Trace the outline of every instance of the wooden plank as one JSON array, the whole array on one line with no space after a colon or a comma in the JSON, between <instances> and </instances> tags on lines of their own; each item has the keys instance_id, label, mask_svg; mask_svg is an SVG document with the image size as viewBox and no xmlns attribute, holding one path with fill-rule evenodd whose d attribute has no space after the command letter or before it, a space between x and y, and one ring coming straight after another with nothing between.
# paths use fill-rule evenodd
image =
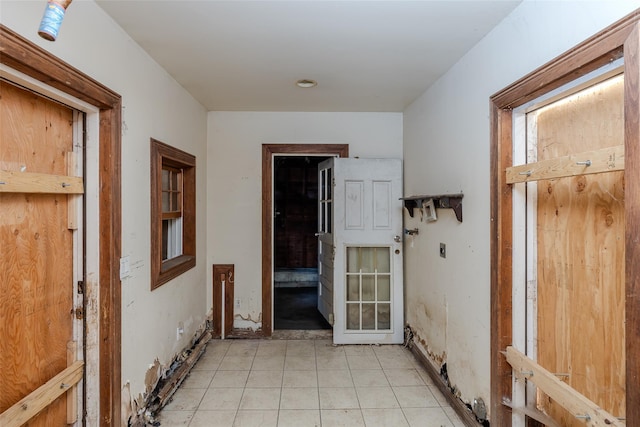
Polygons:
<instances>
[{"instance_id":1,"label":"wooden plank","mask_svg":"<svg viewBox=\"0 0 640 427\"><path fill-rule=\"evenodd\" d=\"M520 379L534 382L538 388L571 413L578 419L584 420L585 424L592 427L600 427L615 426L622 427L626 424L615 417L581 394L562 381L554 374L548 371L509 345L506 349L506 359L513 368L513 374Z\"/></svg>"},{"instance_id":2,"label":"wooden plank","mask_svg":"<svg viewBox=\"0 0 640 427\"><path fill-rule=\"evenodd\" d=\"M624 170L624 145L620 145L613 147L607 147L602 149L563 156L551 159L506 168L506 178L508 184L537 181L545 179L550 179L592 174Z\"/></svg>"},{"instance_id":3,"label":"wooden plank","mask_svg":"<svg viewBox=\"0 0 640 427\"><path fill-rule=\"evenodd\" d=\"M625 230L624 199L624 171L615 171L610 173L560 178L538 182L536 214L538 327L537 335L538 347L536 361L547 370L572 374L564 380L574 389L611 413L621 416L625 414L624 343L624 237ZM537 139L536 149L538 161L567 157L576 152L600 150L605 143L619 149L624 140L623 107L623 77L615 77L539 110L537 114ZM539 395L538 406L563 426L578 427L583 423L557 405ZM594 337L598 337L599 345L594 345Z\"/></svg>"},{"instance_id":4,"label":"wooden plank","mask_svg":"<svg viewBox=\"0 0 640 427\"><path fill-rule=\"evenodd\" d=\"M17 427L21 426L32 418L63 394L66 393L71 386L76 384L83 378L83 369L84 365L82 361L77 361L69 367L41 386L15 404L0 415L0 424L4 427Z\"/></svg>"},{"instance_id":5,"label":"wooden plank","mask_svg":"<svg viewBox=\"0 0 640 427\"><path fill-rule=\"evenodd\" d=\"M640 426L640 420L640 334L640 29L637 25L625 43L625 76L624 101L625 131L625 148L627 157L625 173L625 210L624 214L626 219L625 230L625 316L626 382L627 386L626 395L626 421L628 426Z\"/></svg>"},{"instance_id":6,"label":"wooden plank","mask_svg":"<svg viewBox=\"0 0 640 427\"><path fill-rule=\"evenodd\" d=\"M67 393L67 424L71 425L77 421L78 407L78 400L77 385L73 384L69 389ZM67 360L68 366L72 366L77 360L77 341L69 341L67 345Z\"/></svg>"},{"instance_id":7,"label":"wooden plank","mask_svg":"<svg viewBox=\"0 0 640 427\"><path fill-rule=\"evenodd\" d=\"M74 194L70 194L67 196L68 208L68 214L67 212L68 220L68 226L67 224L69 230L77 230L78 226L78 208L79 196ZM77 154L70 150L67 154L67 176L78 176L77 169Z\"/></svg>"},{"instance_id":8,"label":"wooden plank","mask_svg":"<svg viewBox=\"0 0 640 427\"><path fill-rule=\"evenodd\" d=\"M84 190L83 182L82 178L62 175L58 175L24 172L17 172L0 170L0 193L27 193L50 194L82 194Z\"/></svg>"}]
</instances>

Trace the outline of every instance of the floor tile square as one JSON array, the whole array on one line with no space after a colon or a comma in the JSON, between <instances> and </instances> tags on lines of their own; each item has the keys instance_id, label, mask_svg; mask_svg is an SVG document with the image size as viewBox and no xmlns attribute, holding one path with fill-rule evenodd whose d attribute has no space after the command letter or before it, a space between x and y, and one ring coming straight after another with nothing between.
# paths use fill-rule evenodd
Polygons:
<instances>
[{"instance_id":1,"label":"floor tile square","mask_svg":"<svg viewBox=\"0 0 640 427\"><path fill-rule=\"evenodd\" d=\"M284 370L285 355L273 355L271 356L256 356L253 361L252 370Z\"/></svg>"},{"instance_id":2,"label":"floor tile square","mask_svg":"<svg viewBox=\"0 0 640 427\"><path fill-rule=\"evenodd\" d=\"M349 369L346 356L338 353L339 354L329 354L317 355L316 358L317 370L342 370Z\"/></svg>"},{"instance_id":3,"label":"floor tile square","mask_svg":"<svg viewBox=\"0 0 640 427\"><path fill-rule=\"evenodd\" d=\"M218 368L224 356L223 355L207 357L206 353L205 355L200 358L192 369L196 371L199 370L203 370L214 371Z\"/></svg>"},{"instance_id":4,"label":"floor tile square","mask_svg":"<svg viewBox=\"0 0 640 427\"><path fill-rule=\"evenodd\" d=\"M239 410L236 415L233 427L277 427L278 421L278 410Z\"/></svg>"},{"instance_id":5,"label":"floor tile square","mask_svg":"<svg viewBox=\"0 0 640 427\"><path fill-rule=\"evenodd\" d=\"M368 345L345 345L344 348L345 354L348 356L375 356L372 346Z\"/></svg>"},{"instance_id":6,"label":"floor tile square","mask_svg":"<svg viewBox=\"0 0 640 427\"><path fill-rule=\"evenodd\" d=\"M289 388L312 387L318 387L318 375L315 370L311 371L304 371L292 370L290 371L285 371L283 378L282 387Z\"/></svg>"},{"instance_id":7,"label":"floor tile square","mask_svg":"<svg viewBox=\"0 0 640 427\"><path fill-rule=\"evenodd\" d=\"M192 419L196 411L178 411L162 410L157 419L160 423L162 425L179 427L180 426L188 426Z\"/></svg>"},{"instance_id":8,"label":"floor tile square","mask_svg":"<svg viewBox=\"0 0 640 427\"><path fill-rule=\"evenodd\" d=\"M221 362L217 370L249 370L251 369L254 357L252 356L242 356L226 355Z\"/></svg>"},{"instance_id":9,"label":"floor tile square","mask_svg":"<svg viewBox=\"0 0 640 427\"><path fill-rule=\"evenodd\" d=\"M355 387L381 386L389 386L389 383L385 374L382 370L352 370L351 373Z\"/></svg>"},{"instance_id":10,"label":"floor tile square","mask_svg":"<svg viewBox=\"0 0 640 427\"><path fill-rule=\"evenodd\" d=\"M438 402L440 406L449 406L449 403L438 387L434 385L430 385L426 386L428 387Z\"/></svg>"},{"instance_id":11,"label":"floor tile square","mask_svg":"<svg viewBox=\"0 0 640 427\"><path fill-rule=\"evenodd\" d=\"M284 356L286 352L286 341L282 340L278 341L272 340L270 341L264 341L259 344L256 354L256 357L273 356Z\"/></svg>"},{"instance_id":12,"label":"floor tile square","mask_svg":"<svg viewBox=\"0 0 640 427\"><path fill-rule=\"evenodd\" d=\"M448 407L442 407L442 408L452 423L453 423L454 427L466 427L466 425L462 420L460 417L453 408L446 406Z\"/></svg>"},{"instance_id":13,"label":"floor tile square","mask_svg":"<svg viewBox=\"0 0 640 427\"><path fill-rule=\"evenodd\" d=\"M421 427L430 426L449 427L453 427L453 425L442 408L404 408L403 411L410 427Z\"/></svg>"},{"instance_id":14,"label":"floor tile square","mask_svg":"<svg viewBox=\"0 0 640 427\"><path fill-rule=\"evenodd\" d=\"M247 379L249 372L247 369L242 371L217 371L213 377L209 387L214 388L241 388L245 387Z\"/></svg>"},{"instance_id":15,"label":"floor tile square","mask_svg":"<svg viewBox=\"0 0 640 427\"><path fill-rule=\"evenodd\" d=\"M208 388L215 373L215 371L202 370L196 371L197 370L192 370L186 379L182 383L179 388Z\"/></svg>"},{"instance_id":16,"label":"floor tile square","mask_svg":"<svg viewBox=\"0 0 640 427\"><path fill-rule=\"evenodd\" d=\"M318 388L283 388L281 396L280 409L319 409L319 403Z\"/></svg>"},{"instance_id":17,"label":"floor tile square","mask_svg":"<svg viewBox=\"0 0 640 427\"><path fill-rule=\"evenodd\" d=\"M190 427L210 427L214 426L219 427L232 427L234 422L236 411L234 410L208 411L206 410L198 410L195 414L189 426Z\"/></svg>"},{"instance_id":18,"label":"floor tile square","mask_svg":"<svg viewBox=\"0 0 640 427\"><path fill-rule=\"evenodd\" d=\"M415 369L385 369L384 372L389 382L393 386L407 386L420 385L424 386L425 384L421 377Z\"/></svg>"},{"instance_id":19,"label":"floor tile square","mask_svg":"<svg viewBox=\"0 0 640 427\"><path fill-rule=\"evenodd\" d=\"M316 370L316 361L315 356L287 356L285 359L284 370Z\"/></svg>"},{"instance_id":20,"label":"floor tile square","mask_svg":"<svg viewBox=\"0 0 640 427\"><path fill-rule=\"evenodd\" d=\"M393 356L384 356L382 357L378 356L378 360L383 369L397 369L402 368L409 369L414 368L414 366L410 359L403 354Z\"/></svg>"},{"instance_id":21,"label":"floor tile square","mask_svg":"<svg viewBox=\"0 0 640 427\"><path fill-rule=\"evenodd\" d=\"M235 410L238 408L243 392L243 388L209 388L206 392L197 410L213 411L224 410Z\"/></svg>"},{"instance_id":22,"label":"floor tile square","mask_svg":"<svg viewBox=\"0 0 640 427\"><path fill-rule=\"evenodd\" d=\"M315 343L311 340L287 340L286 356L315 356Z\"/></svg>"},{"instance_id":23,"label":"floor tile square","mask_svg":"<svg viewBox=\"0 0 640 427\"><path fill-rule=\"evenodd\" d=\"M375 356L376 355L364 355L366 356L358 355L347 355L348 365L351 370L372 369L382 369L380 364Z\"/></svg>"},{"instance_id":24,"label":"floor tile square","mask_svg":"<svg viewBox=\"0 0 640 427\"><path fill-rule=\"evenodd\" d=\"M342 409L340 410L321 410L322 427L364 427L365 425L361 410L359 409Z\"/></svg>"},{"instance_id":25,"label":"floor tile square","mask_svg":"<svg viewBox=\"0 0 640 427\"><path fill-rule=\"evenodd\" d=\"M320 427L320 410L279 410L278 427Z\"/></svg>"},{"instance_id":26,"label":"floor tile square","mask_svg":"<svg viewBox=\"0 0 640 427\"><path fill-rule=\"evenodd\" d=\"M367 408L375 409L394 408L399 408L399 405L391 388L392 387L365 387L363 388L356 388L358 397L360 403L360 407L364 409Z\"/></svg>"},{"instance_id":27,"label":"floor tile square","mask_svg":"<svg viewBox=\"0 0 640 427\"><path fill-rule=\"evenodd\" d=\"M353 387L354 385L351 374L351 371L347 370L330 370L326 371L319 371L318 379L318 383L319 387Z\"/></svg>"},{"instance_id":28,"label":"floor tile square","mask_svg":"<svg viewBox=\"0 0 640 427\"><path fill-rule=\"evenodd\" d=\"M180 411L187 411L196 410L206 392L206 389L195 389L179 388L172 397L170 402L165 406L164 410L171 411L175 410Z\"/></svg>"},{"instance_id":29,"label":"floor tile square","mask_svg":"<svg viewBox=\"0 0 640 427\"><path fill-rule=\"evenodd\" d=\"M233 341L228 350L225 356L255 356L260 342L254 341L237 340L239 341Z\"/></svg>"},{"instance_id":30,"label":"floor tile square","mask_svg":"<svg viewBox=\"0 0 640 427\"><path fill-rule=\"evenodd\" d=\"M323 388L319 389L320 407L322 409L359 409L359 403L355 389L356 388L339 387L341 388Z\"/></svg>"},{"instance_id":31,"label":"floor tile square","mask_svg":"<svg viewBox=\"0 0 640 427\"><path fill-rule=\"evenodd\" d=\"M257 371L253 370L249 372L249 376L247 380L246 387L255 388L268 388L281 387L282 385L283 371Z\"/></svg>"},{"instance_id":32,"label":"floor tile square","mask_svg":"<svg viewBox=\"0 0 640 427\"><path fill-rule=\"evenodd\" d=\"M279 409L280 403L280 398L281 388L245 388L239 407L240 410L267 410L272 409L276 410Z\"/></svg>"},{"instance_id":33,"label":"floor tile square","mask_svg":"<svg viewBox=\"0 0 640 427\"><path fill-rule=\"evenodd\" d=\"M402 408L408 408L412 407L416 408L435 407L439 407L440 405L427 386L403 386L401 387L392 387L398 401Z\"/></svg>"},{"instance_id":34,"label":"floor tile square","mask_svg":"<svg viewBox=\"0 0 640 427\"><path fill-rule=\"evenodd\" d=\"M367 427L410 427L401 409L363 409L362 412L365 423ZM432 424L424 424L424 426L429 426Z\"/></svg>"}]
</instances>

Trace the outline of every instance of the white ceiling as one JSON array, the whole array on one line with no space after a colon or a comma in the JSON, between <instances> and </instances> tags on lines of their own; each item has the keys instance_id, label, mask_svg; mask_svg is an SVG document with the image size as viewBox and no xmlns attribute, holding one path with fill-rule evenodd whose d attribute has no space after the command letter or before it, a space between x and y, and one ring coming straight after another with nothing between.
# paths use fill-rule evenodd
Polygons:
<instances>
[{"instance_id":1,"label":"white ceiling","mask_svg":"<svg viewBox=\"0 0 640 427\"><path fill-rule=\"evenodd\" d=\"M518 5L523 0L460 0L330 1L300 0L295 1L143 0L97 0L98 4L144 49L209 111L402 111ZM302 90L294 85L297 79L315 79L319 86Z\"/></svg>"}]
</instances>

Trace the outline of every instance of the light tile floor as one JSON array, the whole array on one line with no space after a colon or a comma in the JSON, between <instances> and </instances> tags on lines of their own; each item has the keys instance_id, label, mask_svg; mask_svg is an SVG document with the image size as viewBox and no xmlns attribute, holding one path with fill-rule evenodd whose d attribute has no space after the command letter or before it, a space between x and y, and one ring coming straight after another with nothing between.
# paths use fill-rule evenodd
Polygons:
<instances>
[{"instance_id":1,"label":"light tile floor","mask_svg":"<svg viewBox=\"0 0 640 427\"><path fill-rule=\"evenodd\" d=\"M218 427L304 427L308 426L381 427L460 427L464 425L408 349L397 345L375 346L363 345L333 346L330 340L318 339L314 340L210 340L206 351L170 402L160 413L158 419L161 426Z\"/></svg>"}]
</instances>

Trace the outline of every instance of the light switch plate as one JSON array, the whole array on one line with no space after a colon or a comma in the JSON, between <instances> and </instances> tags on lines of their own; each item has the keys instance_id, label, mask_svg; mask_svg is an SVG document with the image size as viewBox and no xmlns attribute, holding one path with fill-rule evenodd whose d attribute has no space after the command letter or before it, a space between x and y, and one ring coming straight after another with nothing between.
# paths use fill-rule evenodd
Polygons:
<instances>
[{"instance_id":1,"label":"light switch plate","mask_svg":"<svg viewBox=\"0 0 640 427\"><path fill-rule=\"evenodd\" d=\"M440 243L439 253L441 258L446 258L446 244L442 243Z\"/></svg>"}]
</instances>

